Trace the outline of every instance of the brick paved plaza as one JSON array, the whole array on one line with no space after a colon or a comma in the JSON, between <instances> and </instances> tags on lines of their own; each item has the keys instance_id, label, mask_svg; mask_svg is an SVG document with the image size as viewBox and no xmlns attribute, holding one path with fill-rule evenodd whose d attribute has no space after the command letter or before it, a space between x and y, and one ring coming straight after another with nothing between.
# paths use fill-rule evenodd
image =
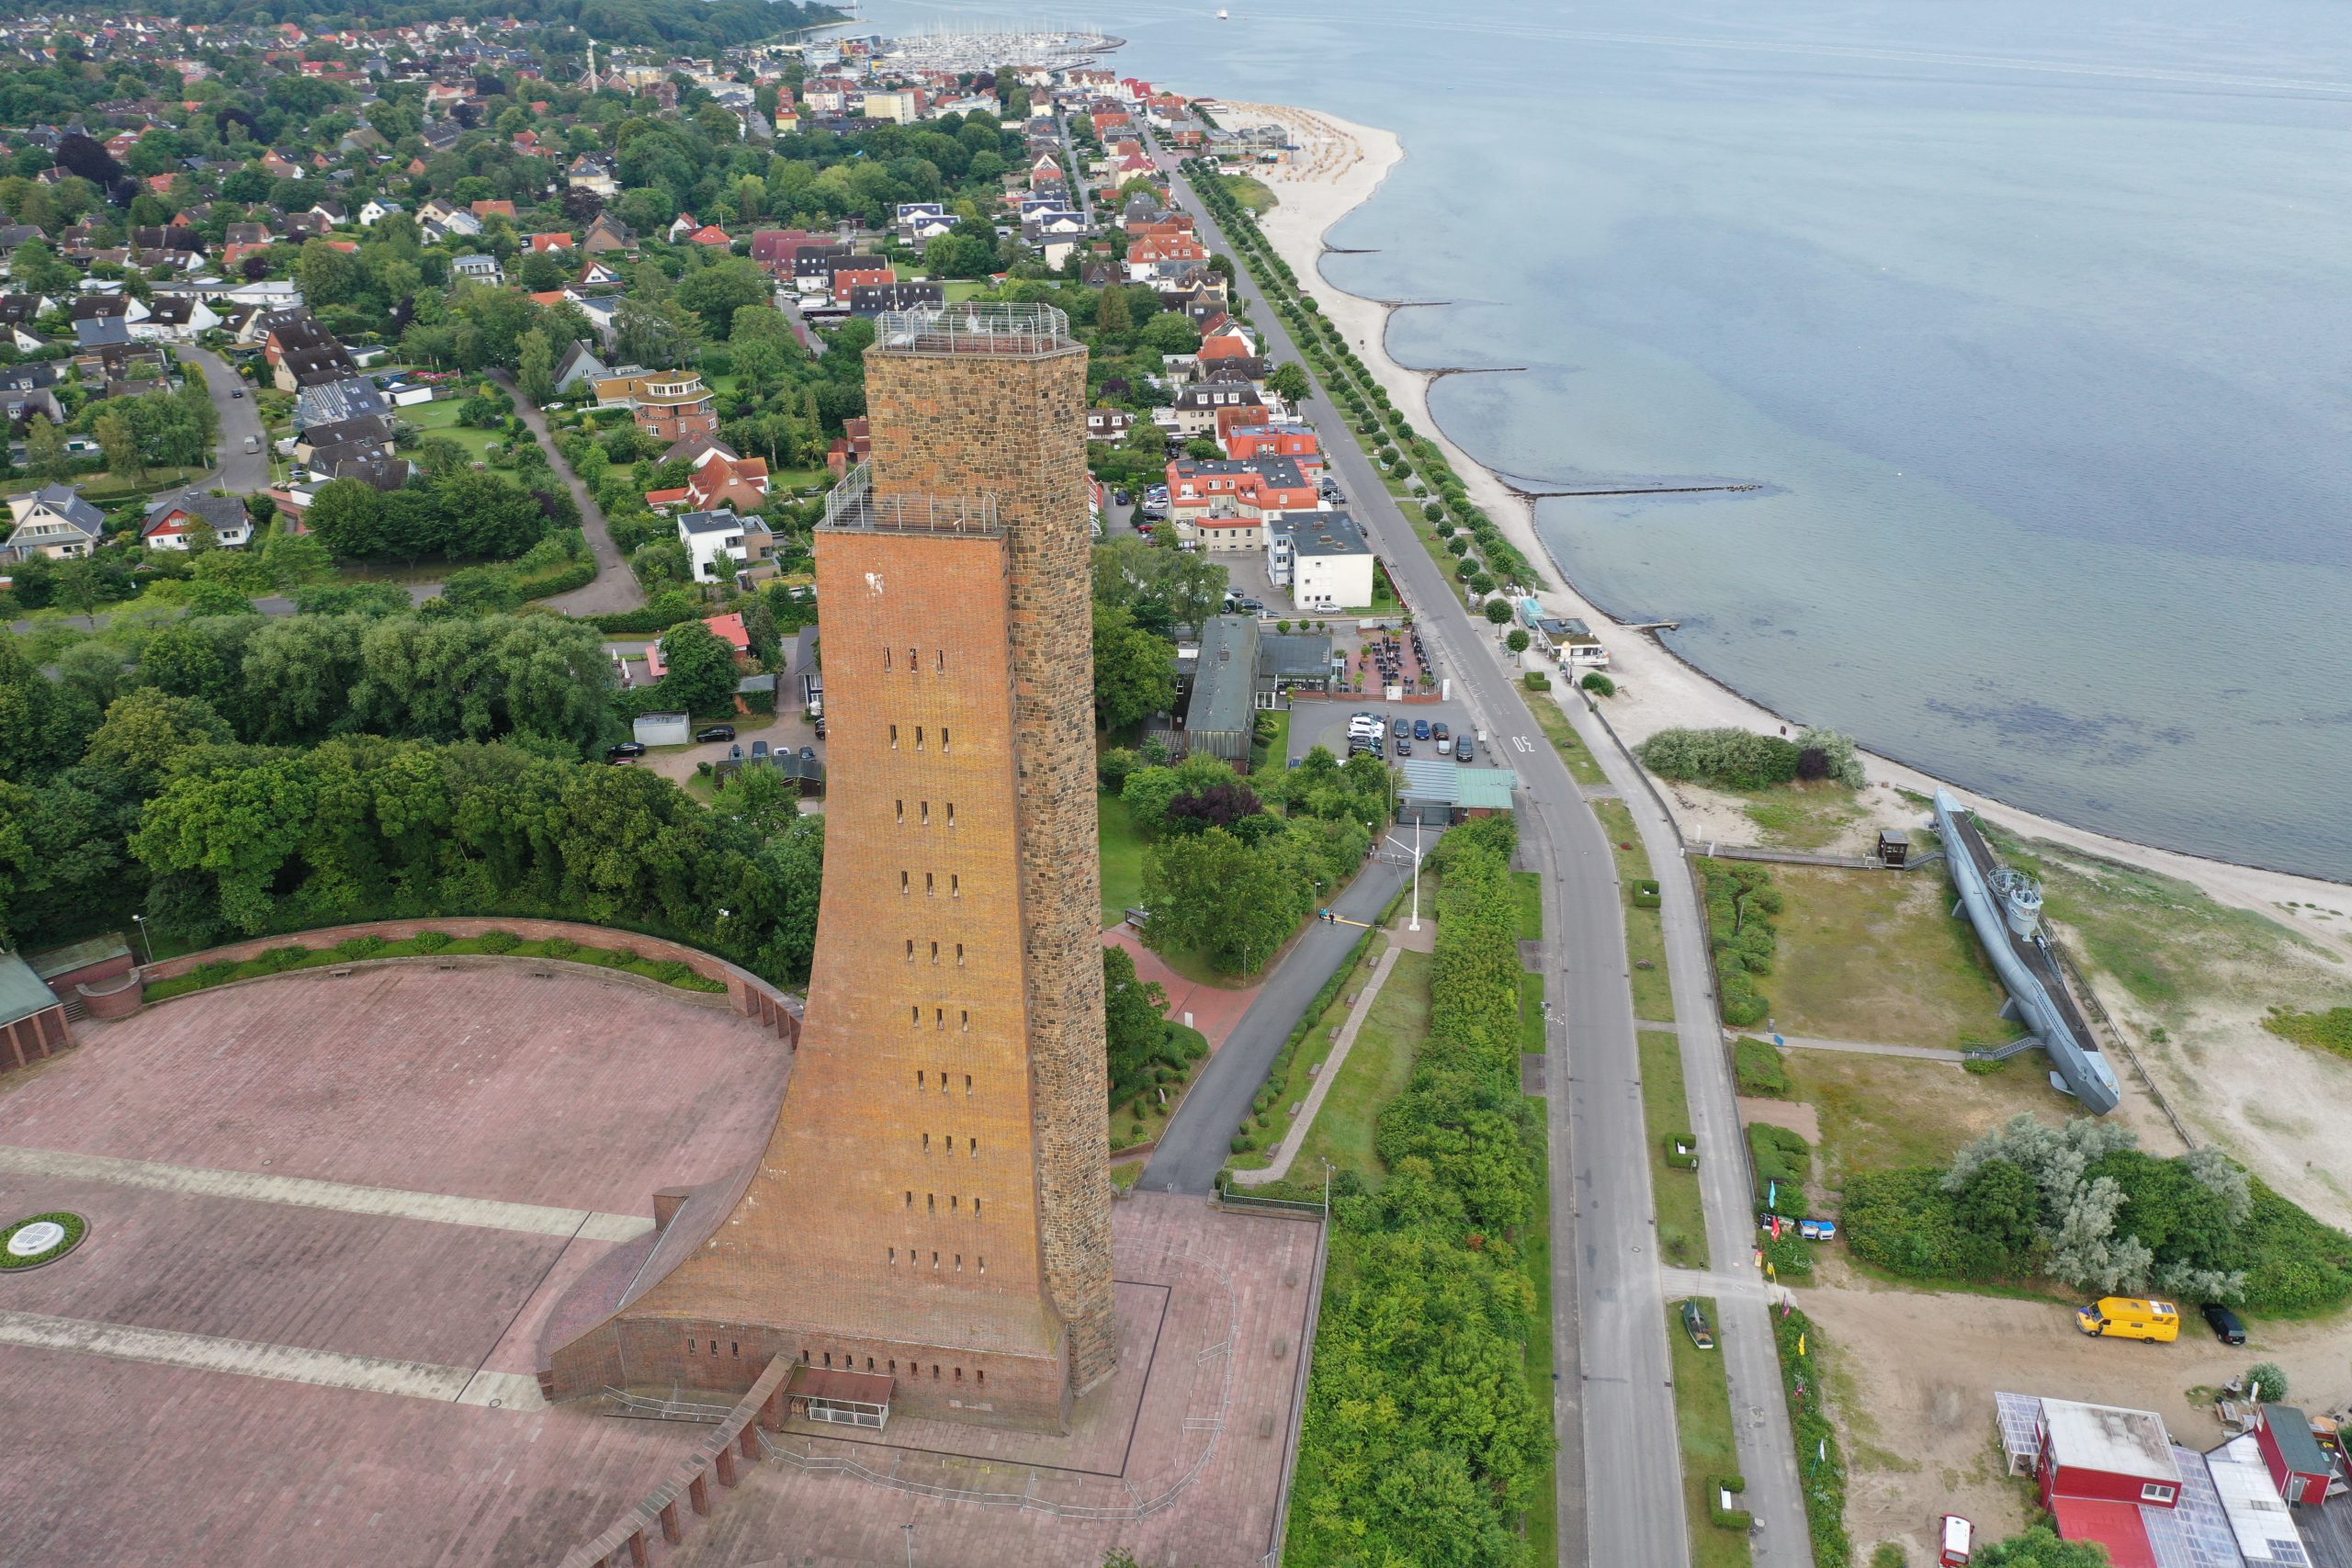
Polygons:
<instances>
[{"instance_id":1,"label":"brick paved plaza","mask_svg":"<svg viewBox=\"0 0 2352 1568\"><path fill-rule=\"evenodd\" d=\"M343 977L313 972L178 998L117 1024L84 1024L82 1049L0 1080L0 1211L73 1210L91 1220L89 1240L60 1264L0 1280L0 1568L234 1562L243 1568L556 1563L626 1512L708 1428L545 1407L534 1377L544 1314L574 1278L649 1228L651 1191L736 1172L761 1149L792 1068L786 1045L752 1020L555 965L545 978L522 963L483 969L366 965ZM719 1495L682 1549L653 1548L660 1563L903 1562L912 1520L919 1563L1097 1564L1114 1541L1149 1564L1254 1563L1267 1548L1314 1280L1316 1228L1154 1194L1119 1204L1114 1225L1122 1371L1082 1403L1067 1438L895 1418L878 1448L789 1429L774 1441L793 1455L852 1459L879 1481L771 1460ZM916 1496L892 1482L1028 1496L1032 1507ZM1129 1512L1169 1498L1145 1518L1080 1520L1057 1510Z\"/></svg>"}]
</instances>

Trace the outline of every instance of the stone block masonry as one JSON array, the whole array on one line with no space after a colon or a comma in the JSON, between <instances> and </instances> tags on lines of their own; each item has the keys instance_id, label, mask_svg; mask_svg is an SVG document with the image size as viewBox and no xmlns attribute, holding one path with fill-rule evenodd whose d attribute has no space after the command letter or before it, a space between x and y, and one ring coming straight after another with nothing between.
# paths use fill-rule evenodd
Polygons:
<instances>
[{"instance_id":1,"label":"stone block masonry","mask_svg":"<svg viewBox=\"0 0 2352 1568\"><path fill-rule=\"evenodd\" d=\"M819 530L816 551L831 727L827 868L806 1028L795 1078L764 1155L733 1187L690 1195L621 1277L582 1282L611 1296L558 1314L573 1334L549 1341L545 1384L560 1398L620 1382L739 1391L771 1356L896 1377L895 1410L999 1423L1065 1425L1072 1400L1115 1371L1118 1341L1112 1281L1092 732L1089 545L1082 425L1086 354L1063 332L1001 354L945 335L915 347L887 333L867 355L873 493Z\"/></svg>"}]
</instances>

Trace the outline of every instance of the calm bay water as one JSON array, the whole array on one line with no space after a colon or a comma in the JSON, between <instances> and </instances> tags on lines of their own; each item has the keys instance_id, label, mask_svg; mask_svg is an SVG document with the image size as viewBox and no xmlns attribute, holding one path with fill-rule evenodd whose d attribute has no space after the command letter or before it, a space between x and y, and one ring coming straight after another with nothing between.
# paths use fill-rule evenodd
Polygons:
<instances>
[{"instance_id":1,"label":"calm bay water","mask_svg":"<svg viewBox=\"0 0 2352 1568\"><path fill-rule=\"evenodd\" d=\"M1725 684L1957 782L2117 836L2247 862L2352 879L2352 9L2304 0L2241 0L2240 5L1947 3L1404 6L1386 0L1225 0L1228 8L1146 0L1094 15L1131 44L1114 62L1183 91L1303 104L1399 132L1408 158L1332 236L1331 280L1374 298L1444 303L1396 314L1390 344L1408 365L1526 368L1439 382L1436 417L1464 448L1532 491L1755 483L1739 495L1544 500L1538 525L1570 578L1615 615L1683 622L1670 645ZM882 29L1034 17L1033 8L873 0L867 15Z\"/></svg>"}]
</instances>

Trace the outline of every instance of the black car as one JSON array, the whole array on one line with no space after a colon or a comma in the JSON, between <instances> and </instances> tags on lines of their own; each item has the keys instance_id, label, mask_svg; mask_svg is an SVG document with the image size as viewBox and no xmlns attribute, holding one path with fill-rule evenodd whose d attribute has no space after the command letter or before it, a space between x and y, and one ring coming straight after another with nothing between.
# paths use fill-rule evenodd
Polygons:
<instances>
[{"instance_id":1,"label":"black car","mask_svg":"<svg viewBox=\"0 0 2352 1568\"><path fill-rule=\"evenodd\" d=\"M695 739L696 742L731 741L736 738L736 728L729 723L707 727L696 732Z\"/></svg>"},{"instance_id":2,"label":"black car","mask_svg":"<svg viewBox=\"0 0 2352 1568\"><path fill-rule=\"evenodd\" d=\"M647 748L644 744L631 740L608 747L605 756L607 762L614 763L633 761L646 755Z\"/></svg>"},{"instance_id":3,"label":"black car","mask_svg":"<svg viewBox=\"0 0 2352 1568\"><path fill-rule=\"evenodd\" d=\"M2206 1322L2219 1341L2229 1346L2243 1346L2245 1342L2245 1332L2242 1320L2228 1307L2216 1303L2206 1303L2200 1309Z\"/></svg>"},{"instance_id":4,"label":"black car","mask_svg":"<svg viewBox=\"0 0 2352 1568\"><path fill-rule=\"evenodd\" d=\"M245 391L241 388L237 389L233 389L231 395L232 399L241 400L245 397Z\"/></svg>"},{"instance_id":5,"label":"black car","mask_svg":"<svg viewBox=\"0 0 2352 1568\"><path fill-rule=\"evenodd\" d=\"M1453 756L1458 762L1469 762L1473 757L1473 748L1471 737L1464 735L1456 738L1453 743Z\"/></svg>"},{"instance_id":6,"label":"black car","mask_svg":"<svg viewBox=\"0 0 2352 1568\"><path fill-rule=\"evenodd\" d=\"M763 739L754 739L751 744L751 759L755 761L766 759L770 753L769 743Z\"/></svg>"},{"instance_id":7,"label":"black car","mask_svg":"<svg viewBox=\"0 0 2352 1568\"><path fill-rule=\"evenodd\" d=\"M1124 488L1114 490L1113 498L1115 504L1122 506L1127 506L1132 504L1131 491Z\"/></svg>"},{"instance_id":8,"label":"black car","mask_svg":"<svg viewBox=\"0 0 2352 1568\"><path fill-rule=\"evenodd\" d=\"M812 746L803 744L799 749L798 754L801 759L807 761L815 761L817 754Z\"/></svg>"}]
</instances>

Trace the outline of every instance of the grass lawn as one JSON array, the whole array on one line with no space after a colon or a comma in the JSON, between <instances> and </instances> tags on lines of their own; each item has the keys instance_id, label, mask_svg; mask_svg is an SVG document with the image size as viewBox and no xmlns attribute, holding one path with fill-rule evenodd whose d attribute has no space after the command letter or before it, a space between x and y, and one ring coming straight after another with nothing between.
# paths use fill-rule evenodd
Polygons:
<instances>
[{"instance_id":1,"label":"grass lawn","mask_svg":"<svg viewBox=\"0 0 2352 1568\"><path fill-rule=\"evenodd\" d=\"M1126 909L1141 903L1144 839L1124 800L1107 792L1098 796L1101 878L1103 922L1106 927L1125 919Z\"/></svg>"},{"instance_id":2,"label":"grass lawn","mask_svg":"<svg viewBox=\"0 0 2352 1568\"><path fill-rule=\"evenodd\" d=\"M1272 775L1278 779L1286 770L1292 715L1288 709L1277 709L1271 715L1274 720L1271 740L1261 747L1253 743L1252 752L1253 765L1250 771L1253 776Z\"/></svg>"},{"instance_id":3,"label":"grass lawn","mask_svg":"<svg viewBox=\"0 0 2352 1568\"><path fill-rule=\"evenodd\" d=\"M954 303L970 300L988 291L989 285L984 280L956 279L944 281L943 287L945 302Z\"/></svg>"},{"instance_id":4,"label":"grass lawn","mask_svg":"<svg viewBox=\"0 0 2352 1568\"><path fill-rule=\"evenodd\" d=\"M1515 872L1510 874L1517 893L1520 939L1523 941L1540 941L1543 936L1542 885L1540 874L1533 872Z\"/></svg>"},{"instance_id":5,"label":"grass lawn","mask_svg":"<svg viewBox=\"0 0 2352 1568\"><path fill-rule=\"evenodd\" d=\"M1711 1521L1709 1488L1714 1478L1739 1473L1726 1377L1721 1350L1698 1350L1680 1322L1679 1303L1670 1303L1668 1310L1679 1440L1681 1453L1687 1523L1694 1568L1736 1568L1752 1562L1751 1544L1746 1534L1716 1528ZM1695 1297L1711 1325L1720 1334L1720 1321L1713 1298Z\"/></svg>"},{"instance_id":6,"label":"grass lawn","mask_svg":"<svg viewBox=\"0 0 2352 1568\"><path fill-rule=\"evenodd\" d=\"M1818 1175L1828 1188L1840 1189L1849 1172L1947 1164L1961 1146L2023 1111L2067 1115L2072 1102L2047 1085L2045 1058L2034 1052L2014 1058L1995 1074L1970 1075L1952 1064L1811 1050L1792 1050L1783 1054L1793 1097L1815 1107L1822 1133L1816 1147Z\"/></svg>"},{"instance_id":7,"label":"grass lawn","mask_svg":"<svg viewBox=\"0 0 2352 1568\"><path fill-rule=\"evenodd\" d=\"M1772 881L1784 900L1774 973L1759 979L1781 1032L1822 1038L1952 1049L1969 1043L2000 1043L2018 1037L2020 1027L1998 1017L2006 996L1968 921L1951 917L1949 886L1940 871L1896 873L1775 865Z\"/></svg>"},{"instance_id":8,"label":"grass lawn","mask_svg":"<svg viewBox=\"0 0 2352 1568\"><path fill-rule=\"evenodd\" d=\"M1294 1171L1320 1173L1322 1159L1376 1179L1385 1169L1374 1148L1377 1117L1385 1105L1408 1085L1417 1050L1428 1034L1431 955L1404 951L1398 957L1293 1165Z\"/></svg>"},{"instance_id":9,"label":"grass lawn","mask_svg":"<svg viewBox=\"0 0 2352 1568\"><path fill-rule=\"evenodd\" d=\"M1690 1123L1679 1041L1674 1034L1660 1031L1642 1031L1637 1037L1643 1087L1645 1116L1661 1252L1675 1265L1689 1268L1706 1267L1707 1241L1698 1171L1674 1169L1665 1163L1665 1137L1673 1133L1689 1131ZM1739 1150L1728 1148L1701 1148L1701 1159L1739 1159Z\"/></svg>"},{"instance_id":10,"label":"grass lawn","mask_svg":"<svg viewBox=\"0 0 2352 1568\"><path fill-rule=\"evenodd\" d=\"M1634 904L1634 883L1653 875L1649 860L1638 836L1629 808L1620 800L1600 800L1590 803L1610 843L1623 885L1631 983L1636 1017L1652 1021L1673 1021L1675 1011L1664 943L1661 909Z\"/></svg>"},{"instance_id":11,"label":"grass lawn","mask_svg":"<svg viewBox=\"0 0 2352 1568\"><path fill-rule=\"evenodd\" d=\"M486 460L488 446L503 441L500 432L463 426L457 422L463 400L443 400L405 409L400 412L401 421L417 429L421 436L436 435L454 440L476 460Z\"/></svg>"},{"instance_id":12,"label":"grass lawn","mask_svg":"<svg viewBox=\"0 0 2352 1568\"><path fill-rule=\"evenodd\" d=\"M1328 1058L1336 1037L1387 943L1375 933L1359 944L1347 973L1333 994L1333 1000L1316 1020L1285 1065L1277 1060L1283 1075L1267 1085L1274 1095L1268 1128L1251 1132L1257 1147L1234 1156L1229 1163L1236 1168L1261 1168L1270 1163L1272 1150L1286 1134L1292 1122L1292 1107L1303 1104Z\"/></svg>"},{"instance_id":13,"label":"grass lawn","mask_svg":"<svg viewBox=\"0 0 2352 1568\"><path fill-rule=\"evenodd\" d=\"M1532 710L1539 728L1544 732L1578 784L1605 784L1606 777L1599 762L1576 734L1566 715L1543 693L1521 693L1528 707Z\"/></svg>"},{"instance_id":14,"label":"grass lawn","mask_svg":"<svg viewBox=\"0 0 2352 1568\"><path fill-rule=\"evenodd\" d=\"M1248 175L1225 176L1224 185L1234 199L1254 217L1261 217L1278 204L1278 198L1270 187L1253 176Z\"/></svg>"},{"instance_id":15,"label":"grass lawn","mask_svg":"<svg viewBox=\"0 0 2352 1568\"><path fill-rule=\"evenodd\" d=\"M1745 814L1758 827L1763 844L1803 851L1820 851L1838 838L1864 815L1854 792L1840 784L1826 782L1797 783L1763 790L1734 792L1746 802Z\"/></svg>"}]
</instances>

